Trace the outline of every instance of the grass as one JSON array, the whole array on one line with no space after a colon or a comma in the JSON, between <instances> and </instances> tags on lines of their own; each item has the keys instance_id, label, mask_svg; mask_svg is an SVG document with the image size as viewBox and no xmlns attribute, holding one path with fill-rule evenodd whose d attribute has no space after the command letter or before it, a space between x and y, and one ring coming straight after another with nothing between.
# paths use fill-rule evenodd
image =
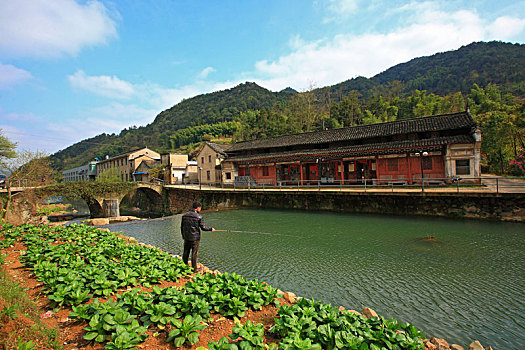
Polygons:
<instances>
[{"instance_id":1,"label":"grass","mask_svg":"<svg viewBox=\"0 0 525 350\"><path fill-rule=\"evenodd\" d=\"M4 270L0 270L0 298L8 304L0 311L0 329L6 323L17 318L22 314L32 321L31 326L23 326L26 339L14 338L16 330L12 332L14 334L8 334L5 339L0 338L0 348L13 349L33 349L37 343L46 344L47 348L60 349L62 348L58 341L59 330L56 328L51 328L42 323L40 316L41 311L34 301L29 298L24 288L22 288L18 282L12 280ZM5 264L5 255L0 253L0 267Z\"/></svg>"},{"instance_id":2,"label":"grass","mask_svg":"<svg viewBox=\"0 0 525 350\"><path fill-rule=\"evenodd\" d=\"M58 213L64 211L66 211L70 209L70 205L66 206L56 205L37 205L37 210L38 214L48 216L54 213Z\"/></svg>"}]
</instances>

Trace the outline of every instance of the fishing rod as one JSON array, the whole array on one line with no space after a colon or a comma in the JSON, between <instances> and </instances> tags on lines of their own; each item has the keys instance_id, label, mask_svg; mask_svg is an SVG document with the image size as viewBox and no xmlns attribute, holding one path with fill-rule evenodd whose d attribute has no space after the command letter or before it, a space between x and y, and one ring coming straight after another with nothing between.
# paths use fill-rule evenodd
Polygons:
<instances>
[{"instance_id":1,"label":"fishing rod","mask_svg":"<svg viewBox=\"0 0 525 350\"><path fill-rule=\"evenodd\" d=\"M298 236L290 235L286 234L272 233L263 232L249 231L233 230L215 229L215 232L222 232L237 233L241 233L260 234L269 235L286 236L290 237L301 238Z\"/></svg>"}]
</instances>

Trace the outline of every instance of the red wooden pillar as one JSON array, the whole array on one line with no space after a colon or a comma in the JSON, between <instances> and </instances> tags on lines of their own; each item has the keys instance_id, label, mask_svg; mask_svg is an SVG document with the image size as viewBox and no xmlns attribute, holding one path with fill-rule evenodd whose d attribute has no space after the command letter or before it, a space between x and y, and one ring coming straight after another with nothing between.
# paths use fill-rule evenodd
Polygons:
<instances>
[{"instance_id":1,"label":"red wooden pillar","mask_svg":"<svg viewBox=\"0 0 525 350\"><path fill-rule=\"evenodd\" d=\"M413 185L412 163L411 160L410 153L407 153L407 160L408 166L407 164L408 171L409 183Z\"/></svg>"},{"instance_id":2,"label":"red wooden pillar","mask_svg":"<svg viewBox=\"0 0 525 350\"><path fill-rule=\"evenodd\" d=\"M380 162L380 159L376 154L375 158L376 170L376 178L379 184L380 180L379 180L381 177L381 169L383 166L383 162ZM382 160L384 159L383 157Z\"/></svg>"},{"instance_id":3,"label":"red wooden pillar","mask_svg":"<svg viewBox=\"0 0 525 350\"><path fill-rule=\"evenodd\" d=\"M303 183L303 163L301 162L299 162L299 168L300 176L301 186Z\"/></svg>"}]
</instances>

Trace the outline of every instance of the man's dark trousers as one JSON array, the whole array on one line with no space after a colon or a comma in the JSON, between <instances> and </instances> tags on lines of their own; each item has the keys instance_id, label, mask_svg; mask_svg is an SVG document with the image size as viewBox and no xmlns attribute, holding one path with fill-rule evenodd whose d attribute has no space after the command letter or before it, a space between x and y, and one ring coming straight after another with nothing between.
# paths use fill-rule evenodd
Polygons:
<instances>
[{"instance_id":1,"label":"man's dark trousers","mask_svg":"<svg viewBox=\"0 0 525 350\"><path fill-rule=\"evenodd\" d=\"M197 270L197 259L200 240L191 241L185 240L184 239L184 243L183 262L187 264L188 264L189 254L190 256L190 250L192 253L191 258L192 266L194 270Z\"/></svg>"}]
</instances>

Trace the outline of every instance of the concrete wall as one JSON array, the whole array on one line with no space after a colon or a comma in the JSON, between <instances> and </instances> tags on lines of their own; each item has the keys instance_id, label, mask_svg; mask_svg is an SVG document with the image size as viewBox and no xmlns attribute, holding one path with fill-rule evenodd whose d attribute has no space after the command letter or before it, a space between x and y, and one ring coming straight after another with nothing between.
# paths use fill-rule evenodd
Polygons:
<instances>
[{"instance_id":1,"label":"concrete wall","mask_svg":"<svg viewBox=\"0 0 525 350\"><path fill-rule=\"evenodd\" d=\"M416 215L482 219L488 220L525 222L525 194L447 194L423 193L406 195L394 193L390 194L321 192L300 192L290 191L268 192L242 191L229 192L223 191L205 191L171 188L167 188L169 201L168 206L172 213L189 210L193 201L198 200L202 202L204 210L235 208L260 208L322 210L353 213L368 213L394 215Z\"/></svg>"}]
</instances>

